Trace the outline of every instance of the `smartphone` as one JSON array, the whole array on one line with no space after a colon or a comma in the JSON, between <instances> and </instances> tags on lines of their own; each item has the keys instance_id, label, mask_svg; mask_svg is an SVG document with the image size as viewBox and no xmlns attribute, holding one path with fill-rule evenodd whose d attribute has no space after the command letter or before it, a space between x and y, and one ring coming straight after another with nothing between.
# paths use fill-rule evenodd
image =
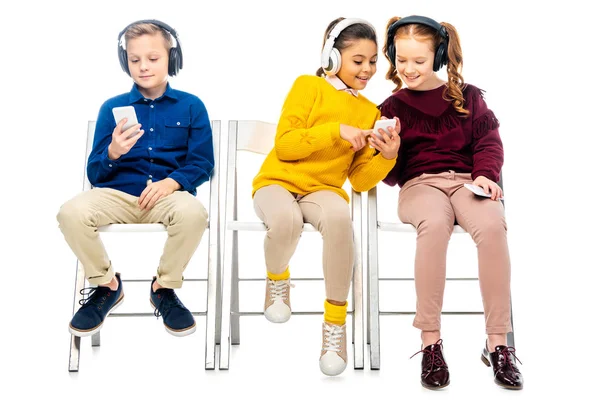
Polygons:
<instances>
[{"instance_id":1,"label":"smartphone","mask_svg":"<svg viewBox=\"0 0 600 400\"><path fill-rule=\"evenodd\" d=\"M113 115L117 125L123 118L127 118L127 122L123 125L122 131L126 130L133 126L138 124L137 116L135 110L133 106L125 106L121 107L115 107L112 109ZM140 131L138 130L128 137L128 139L136 135Z\"/></svg>"},{"instance_id":2,"label":"smartphone","mask_svg":"<svg viewBox=\"0 0 600 400\"><path fill-rule=\"evenodd\" d=\"M383 139L381 135L378 131L379 128L383 129L387 134L388 132L387 128L390 127L395 128L396 124L396 120L394 119L385 119L383 120L377 120L374 126L373 130L373 134L379 138L380 140L384 140Z\"/></svg>"}]
</instances>

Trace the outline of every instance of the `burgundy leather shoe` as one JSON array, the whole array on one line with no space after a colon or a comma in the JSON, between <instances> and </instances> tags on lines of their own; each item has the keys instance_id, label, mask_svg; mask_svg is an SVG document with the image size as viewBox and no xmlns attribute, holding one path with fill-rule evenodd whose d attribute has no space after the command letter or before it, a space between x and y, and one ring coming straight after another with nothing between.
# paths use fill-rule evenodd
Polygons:
<instances>
[{"instance_id":1,"label":"burgundy leather shoe","mask_svg":"<svg viewBox=\"0 0 600 400\"><path fill-rule=\"evenodd\" d=\"M515 348L502 345L496 346L494 352L488 352L487 342L482 354L481 359L488 367L492 366L494 373L494 382L498 385L508 389L519 390L523 388L523 378L520 372L516 366L515 360L520 361L515 355Z\"/></svg>"},{"instance_id":2,"label":"burgundy leather shoe","mask_svg":"<svg viewBox=\"0 0 600 400\"><path fill-rule=\"evenodd\" d=\"M442 339L439 339L436 343L428 346L411 356L411 358L420 353L423 353L422 363L421 382L422 386L428 389L442 389L450 384L448 367L444 359L442 345Z\"/></svg>"}]
</instances>

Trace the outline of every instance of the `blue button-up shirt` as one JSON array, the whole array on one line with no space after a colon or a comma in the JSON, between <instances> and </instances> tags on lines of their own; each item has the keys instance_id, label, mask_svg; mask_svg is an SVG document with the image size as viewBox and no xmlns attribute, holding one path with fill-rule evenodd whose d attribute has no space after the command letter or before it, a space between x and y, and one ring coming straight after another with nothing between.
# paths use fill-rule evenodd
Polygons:
<instances>
[{"instance_id":1,"label":"blue button-up shirt","mask_svg":"<svg viewBox=\"0 0 600 400\"><path fill-rule=\"evenodd\" d=\"M145 99L135 84L130 92L109 99L101 106L96 123L93 146L87 165L88 178L92 186L114 188L138 197L147 185L148 181L159 181L169 177L178 182L182 189L195 195L197 186L208 180L214 166L214 158L211 126L205 106L199 98L189 93L172 89L169 84L164 94L156 99ZM132 105L136 112L143 134L128 153L115 160L108 158L108 148L116 125L111 108Z\"/></svg>"}]
</instances>

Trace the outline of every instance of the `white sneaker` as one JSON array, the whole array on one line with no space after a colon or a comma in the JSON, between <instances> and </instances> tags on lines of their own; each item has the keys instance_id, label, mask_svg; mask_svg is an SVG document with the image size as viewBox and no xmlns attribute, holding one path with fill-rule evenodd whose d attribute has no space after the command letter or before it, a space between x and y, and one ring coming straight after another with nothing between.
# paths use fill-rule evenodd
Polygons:
<instances>
[{"instance_id":1,"label":"white sneaker","mask_svg":"<svg viewBox=\"0 0 600 400\"><path fill-rule=\"evenodd\" d=\"M266 280L266 290L264 312L265 317L271 322L276 323L283 323L288 321L291 315L290 296L290 288L292 285L289 279L283 280L272 280L268 278Z\"/></svg>"},{"instance_id":2,"label":"white sneaker","mask_svg":"<svg viewBox=\"0 0 600 400\"><path fill-rule=\"evenodd\" d=\"M323 322L322 332L323 340L321 355L319 363L321 371L326 375L331 376L335 376L340 374L345 370L347 363L346 334L346 325L341 325L343 326Z\"/></svg>"}]
</instances>

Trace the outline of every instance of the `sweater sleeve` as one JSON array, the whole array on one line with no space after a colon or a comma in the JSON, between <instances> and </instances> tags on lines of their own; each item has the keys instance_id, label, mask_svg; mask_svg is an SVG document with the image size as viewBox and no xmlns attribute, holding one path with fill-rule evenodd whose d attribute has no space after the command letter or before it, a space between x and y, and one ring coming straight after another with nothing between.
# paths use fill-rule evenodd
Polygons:
<instances>
[{"instance_id":1,"label":"sweater sleeve","mask_svg":"<svg viewBox=\"0 0 600 400\"><path fill-rule=\"evenodd\" d=\"M395 159L386 159L380 154L375 154L376 150L367 145L356 153L349 169L349 179L353 189L359 192L368 191L379 183L389 172L395 164ZM375 120L381 117L379 112Z\"/></svg>"},{"instance_id":2,"label":"sweater sleeve","mask_svg":"<svg viewBox=\"0 0 600 400\"><path fill-rule=\"evenodd\" d=\"M472 105L472 131L473 139L472 143L473 159L473 169L471 174L473 181L479 176L483 176L495 182L499 182L501 168L504 160L503 145L499 133L499 122L492 111L488 108L481 91L473 86Z\"/></svg>"},{"instance_id":3,"label":"sweater sleeve","mask_svg":"<svg viewBox=\"0 0 600 400\"><path fill-rule=\"evenodd\" d=\"M340 130L340 122L327 123L307 128L308 120L313 106L318 96L318 88L312 76L300 76L294 83L284 103L278 124L275 141L275 149L277 157L284 161L294 161L303 159L315 152L331 146L339 138Z\"/></svg>"},{"instance_id":4,"label":"sweater sleeve","mask_svg":"<svg viewBox=\"0 0 600 400\"><path fill-rule=\"evenodd\" d=\"M100 108L96 123L92 149L87 161L87 172L88 178L92 186L106 181L116 174L119 164L119 160L111 160L108 156L108 147L112 140L112 133L116 125L113 118L111 109L106 102Z\"/></svg>"},{"instance_id":5,"label":"sweater sleeve","mask_svg":"<svg viewBox=\"0 0 600 400\"><path fill-rule=\"evenodd\" d=\"M389 186L393 186L397 185L400 177L401 166L403 159L401 155L402 153L402 145L401 143L397 157L394 164L388 174L384 177L383 182ZM397 112L395 112L392 102L393 100L391 96L383 102L379 107L381 112L381 116L383 116L389 119L396 117L400 118ZM401 125L403 120L400 120Z\"/></svg>"}]
</instances>

